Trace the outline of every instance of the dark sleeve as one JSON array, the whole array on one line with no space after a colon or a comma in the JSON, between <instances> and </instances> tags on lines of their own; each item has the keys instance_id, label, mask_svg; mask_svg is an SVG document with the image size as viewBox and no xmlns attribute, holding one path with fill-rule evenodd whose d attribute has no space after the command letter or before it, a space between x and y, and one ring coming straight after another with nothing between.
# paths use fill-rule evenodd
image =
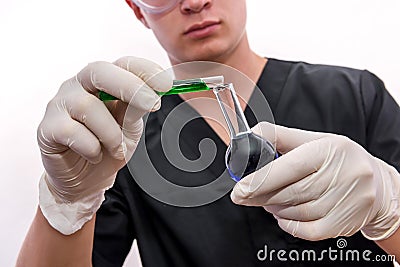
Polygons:
<instances>
[{"instance_id":1,"label":"dark sleeve","mask_svg":"<svg viewBox=\"0 0 400 267\"><path fill-rule=\"evenodd\" d=\"M393 166L400 172L400 110L399 106L385 88L384 83L377 77L373 74L367 71L364 71L361 76L361 93L363 101L365 114L367 122L367 137L367 150L373 155Z\"/></svg>"},{"instance_id":2,"label":"dark sleeve","mask_svg":"<svg viewBox=\"0 0 400 267\"><path fill-rule=\"evenodd\" d=\"M107 267L122 266L131 248L135 235L131 220L129 209L121 187L118 183L118 177L113 187L106 191L104 202L96 214L95 230L94 237L94 243L92 257L93 266Z\"/></svg>"}]
</instances>

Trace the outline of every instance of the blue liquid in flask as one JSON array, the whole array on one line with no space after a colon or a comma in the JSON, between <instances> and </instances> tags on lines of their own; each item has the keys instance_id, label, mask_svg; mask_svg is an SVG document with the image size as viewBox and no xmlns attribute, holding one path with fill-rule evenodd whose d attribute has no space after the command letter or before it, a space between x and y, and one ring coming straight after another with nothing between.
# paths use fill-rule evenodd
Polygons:
<instances>
[{"instance_id":1,"label":"blue liquid in flask","mask_svg":"<svg viewBox=\"0 0 400 267\"><path fill-rule=\"evenodd\" d=\"M237 182L241 180L245 176L263 167L276 158L275 150L272 144L267 140L253 133L249 127L247 121L241 108L239 102L232 84L227 84L218 86L213 89L228 127L230 136L230 142L225 155L225 163L228 171L233 180Z\"/></svg>"},{"instance_id":2,"label":"blue liquid in flask","mask_svg":"<svg viewBox=\"0 0 400 267\"><path fill-rule=\"evenodd\" d=\"M271 143L253 133L246 133L241 135L233 137L229 146L226 153L225 160L226 165L229 173L233 180L237 182L241 180L245 176L252 173L257 170L263 167L275 159L275 153L274 148Z\"/></svg>"}]
</instances>

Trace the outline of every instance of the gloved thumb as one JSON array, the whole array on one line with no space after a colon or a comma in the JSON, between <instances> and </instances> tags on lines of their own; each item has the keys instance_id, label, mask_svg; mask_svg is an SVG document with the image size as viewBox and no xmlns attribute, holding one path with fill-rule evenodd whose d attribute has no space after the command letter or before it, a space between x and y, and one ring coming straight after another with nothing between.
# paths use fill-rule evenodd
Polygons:
<instances>
[{"instance_id":1,"label":"gloved thumb","mask_svg":"<svg viewBox=\"0 0 400 267\"><path fill-rule=\"evenodd\" d=\"M256 134L266 139L271 142L279 153L284 154L292 150L297 147L309 142L315 140L325 137L329 135L328 133L324 133L308 131L276 125L268 122L261 122L252 128L252 131Z\"/></svg>"}]
</instances>

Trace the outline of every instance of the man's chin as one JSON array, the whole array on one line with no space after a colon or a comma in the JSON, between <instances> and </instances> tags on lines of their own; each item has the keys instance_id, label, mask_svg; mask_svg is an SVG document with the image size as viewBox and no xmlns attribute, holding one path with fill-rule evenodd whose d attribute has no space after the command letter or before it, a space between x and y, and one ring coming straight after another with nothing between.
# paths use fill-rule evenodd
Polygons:
<instances>
[{"instance_id":1,"label":"man's chin","mask_svg":"<svg viewBox=\"0 0 400 267\"><path fill-rule=\"evenodd\" d=\"M184 62L201 61L208 61L219 62L223 62L224 55L226 55L227 54L220 50L222 49L214 50L209 49L202 51L198 51L194 53L190 53L189 55L185 55L179 60L182 64Z\"/></svg>"}]
</instances>

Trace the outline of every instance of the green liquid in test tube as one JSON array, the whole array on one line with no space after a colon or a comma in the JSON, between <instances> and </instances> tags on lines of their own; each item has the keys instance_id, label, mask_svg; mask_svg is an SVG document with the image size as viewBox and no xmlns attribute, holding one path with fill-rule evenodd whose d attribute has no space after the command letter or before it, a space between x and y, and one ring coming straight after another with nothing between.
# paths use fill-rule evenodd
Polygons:
<instances>
[{"instance_id":1,"label":"green liquid in test tube","mask_svg":"<svg viewBox=\"0 0 400 267\"><path fill-rule=\"evenodd\" d=\"M173 80L173 85L169 91L165 92L156 92L159 96L178 94L193 92L205 91L213 89L215 87L224 83L224 76L211 76L213 77L198 78L194 79L178 80ZM99 98L103 101L118 100L117 98L102 91L99 91Z\"/></svg>"}]
</instances>

